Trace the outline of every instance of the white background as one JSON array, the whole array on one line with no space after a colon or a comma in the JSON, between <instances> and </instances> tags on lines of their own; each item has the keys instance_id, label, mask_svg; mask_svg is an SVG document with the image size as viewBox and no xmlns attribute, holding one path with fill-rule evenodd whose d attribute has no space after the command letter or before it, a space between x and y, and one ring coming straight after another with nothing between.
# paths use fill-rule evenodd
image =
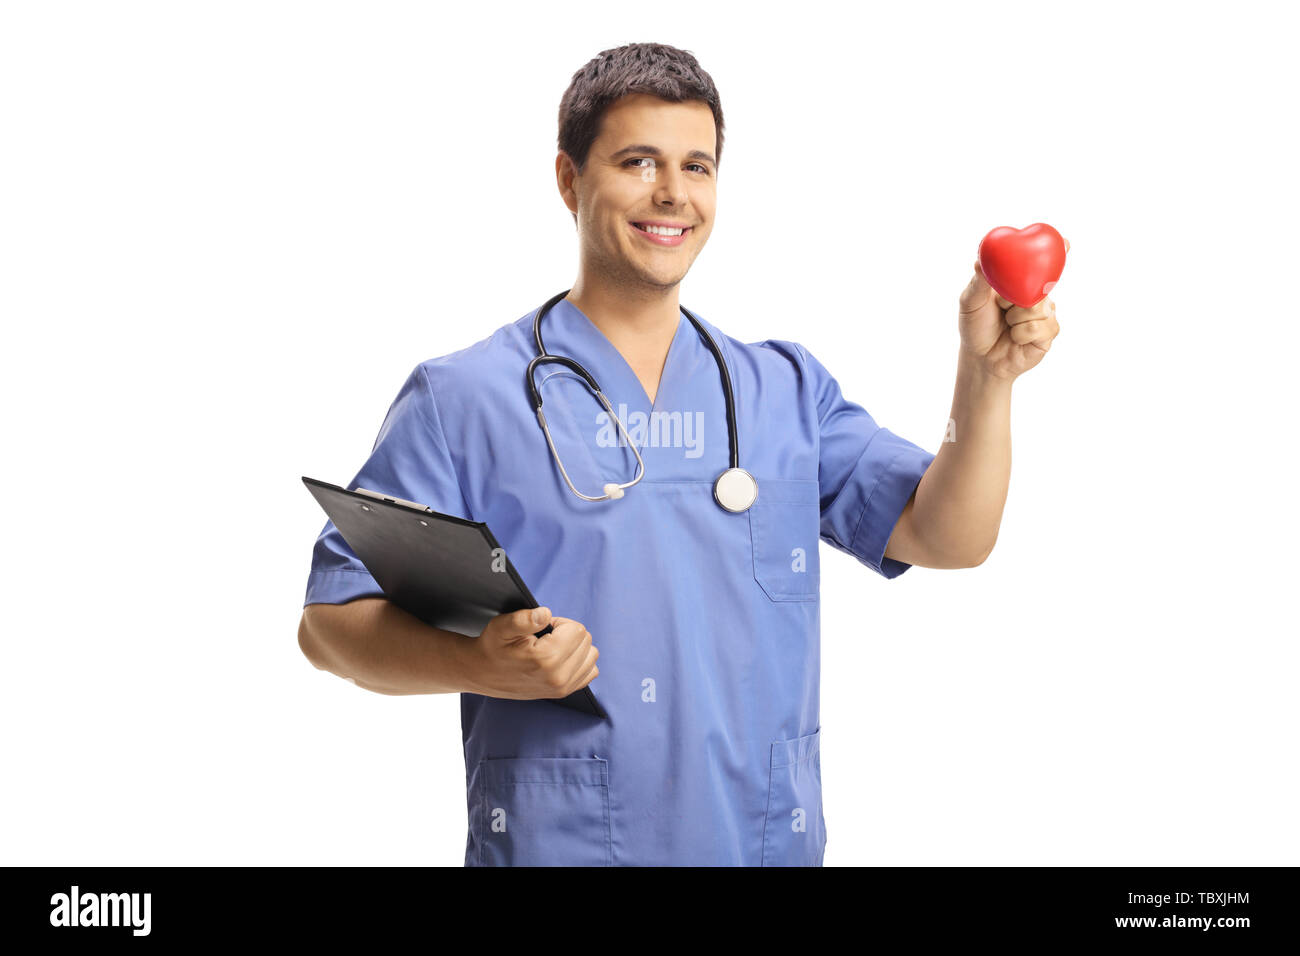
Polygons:
<instances>
[{"instance_id":1,"label":"white background","mask_svg":"<svg viewBox=\"0 0 1300 956\"><path fill-rule=\"evenodd\" d=\"M1062 331L1044 362L1014 385L1012 484L996 552L976 570L913 570L890 582L823 544L823 739L827 864L1293 865L1298 863L1295 436L1296 262L1295 24L1282 4L697 4L680 7L227 2L6 4L0 17L0 300L4 324L5 493L2 862L19 864L463 863L466 815L458 698L376 696L309 665L295 638L320 510L300 476L346 484L366 457L390 402L415 363L471 345L574 282L578 247L553 177L558 102L573 73L600 50L638 40L690 49L719 86L726 122L716 228L682 288L682 301L743 342L782 337L805 343L879 423L936 452L949 415L957 346L956 306L982 236L994 226L1052 222L1073 244L1055 300Z\"/></svg>"}]
</instances>

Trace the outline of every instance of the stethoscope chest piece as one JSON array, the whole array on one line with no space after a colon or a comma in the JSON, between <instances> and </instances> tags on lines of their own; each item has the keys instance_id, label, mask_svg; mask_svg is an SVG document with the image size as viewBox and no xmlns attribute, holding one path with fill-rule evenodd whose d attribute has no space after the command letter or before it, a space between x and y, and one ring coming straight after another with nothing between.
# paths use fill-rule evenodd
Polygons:
<instances>
[{"instance_id":1,"label":"stethoscope chest piece","mask_svg":"<svg viewBox=\"0 0 1300 956\"><path fill-rule=\"evenodd\" d=\"M715 482L713 490L715 499L720 506L729 512L740 513L747 511L756 501L758 490L756 481L750 473L740 467L732 467L723 472Z\"/></svg>"}]
</instances>

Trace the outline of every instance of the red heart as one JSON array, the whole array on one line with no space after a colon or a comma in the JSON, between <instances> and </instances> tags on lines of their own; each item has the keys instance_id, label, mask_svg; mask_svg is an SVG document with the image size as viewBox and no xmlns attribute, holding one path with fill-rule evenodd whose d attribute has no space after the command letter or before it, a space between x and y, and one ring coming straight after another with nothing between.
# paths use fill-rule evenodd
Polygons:
<instances>
[{"instance_id":1,"label":"red heart","mask_svg":"<svg viewBox=\"0 0 1300 956\"><path fill-rule=\"evenodd\" d=\"M978 259L985 278L996 293L1020 307L1029 308L1047 296L1056 285L1063 271L1066 255L1064 239L1056 229L1045 223L1036 223L1019 230L1005 226L995 228L984 237L979 246Z\"/></svg>"}]
</instances>

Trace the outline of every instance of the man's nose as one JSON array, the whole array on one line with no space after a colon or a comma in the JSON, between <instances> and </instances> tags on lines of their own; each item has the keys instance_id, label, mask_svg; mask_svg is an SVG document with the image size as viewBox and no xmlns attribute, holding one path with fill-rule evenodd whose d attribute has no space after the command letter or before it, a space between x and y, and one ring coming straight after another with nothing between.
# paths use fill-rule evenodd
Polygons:
<instances>
[{"instance_id":1,"label":"man's nose","mask_svg":"<svg viewBox=\"0 0 1300 956\"><path fill-rule=\"evenodd\" d=\"M654 196L656 203L670 202L675 204L684 205L686 201L685 177L680 170L674 170L664 165L657 165L655 172L655 189Z\"/></svg>"}]
</instances>

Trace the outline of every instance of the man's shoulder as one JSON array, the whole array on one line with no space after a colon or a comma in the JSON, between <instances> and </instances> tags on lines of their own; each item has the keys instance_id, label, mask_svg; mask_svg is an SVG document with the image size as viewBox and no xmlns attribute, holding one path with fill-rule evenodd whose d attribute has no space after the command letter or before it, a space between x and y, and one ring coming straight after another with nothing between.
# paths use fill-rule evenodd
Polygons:
<instances>
[{"instance_id":1,"label":"man's shoulder","mask_svg":"<svg viewBox=\"0 0 1300 956\"><path fill-rule=\"evenodd\" d=\"M744 344L745 348L752 351L757 357L758 361L774 362L802 367L805 363L807 354L803 346L793 340L786 340L769 338L763 340Z\"/></svg>"},{"instance_id":2,"label":"man's shoulder","mask_svg":"<svg viewBox=\"0 0 1300 956\"><path fill-rule=\"evenodd\" d=\"M718 343L732 370L732 375L741 381L740 388L752 387L757 381L770 394L786 389L795 392L801 391L810 381L807 350L798 342L773 338L746 342L724 332L701 315L695 313Z\"/></svg>"},{"instance_id":3,"label":"man's shoulder","mask_svg":"<svg viewBox=\"0 0 1300 956\"><path fill-rule=\"evenodd\" d=\"M478 384L487 385L492 374L498 374L505 363L517 357L524 344L520 327L521 319L516 319L504 324L482 339L454 351L422 360L416 368L429 380L431 386L470 388Z\"/></svg>"},{"instance_id":4,"label":"man's shoulder","mask_svg":"<svg viewBox=\"0 0 1300 956\"><path fill-rule=\"evenodd\" d=\"M790 340L771 338L746 343L724 333L727 349L742 367L749 368L768 385L775 384L776 380L786 378L796 384L803 379L807 372L807 351L800 343Z\"/></svg>"},{"instance_id":5,"label":"man's shoulder","mask_svg":"<svg viewBox=\"0 0 1300 956\"><path fill-rule=\"evenodd\" d=\"M720 340L720 346L739 360L749 363L772 364L782 364L800 366L804 363L806 352L800 344L793 341L770 338L757 341L745 342L725 332L697 313L696 315L715 339Z\"/></svg>"}]
</instances>

